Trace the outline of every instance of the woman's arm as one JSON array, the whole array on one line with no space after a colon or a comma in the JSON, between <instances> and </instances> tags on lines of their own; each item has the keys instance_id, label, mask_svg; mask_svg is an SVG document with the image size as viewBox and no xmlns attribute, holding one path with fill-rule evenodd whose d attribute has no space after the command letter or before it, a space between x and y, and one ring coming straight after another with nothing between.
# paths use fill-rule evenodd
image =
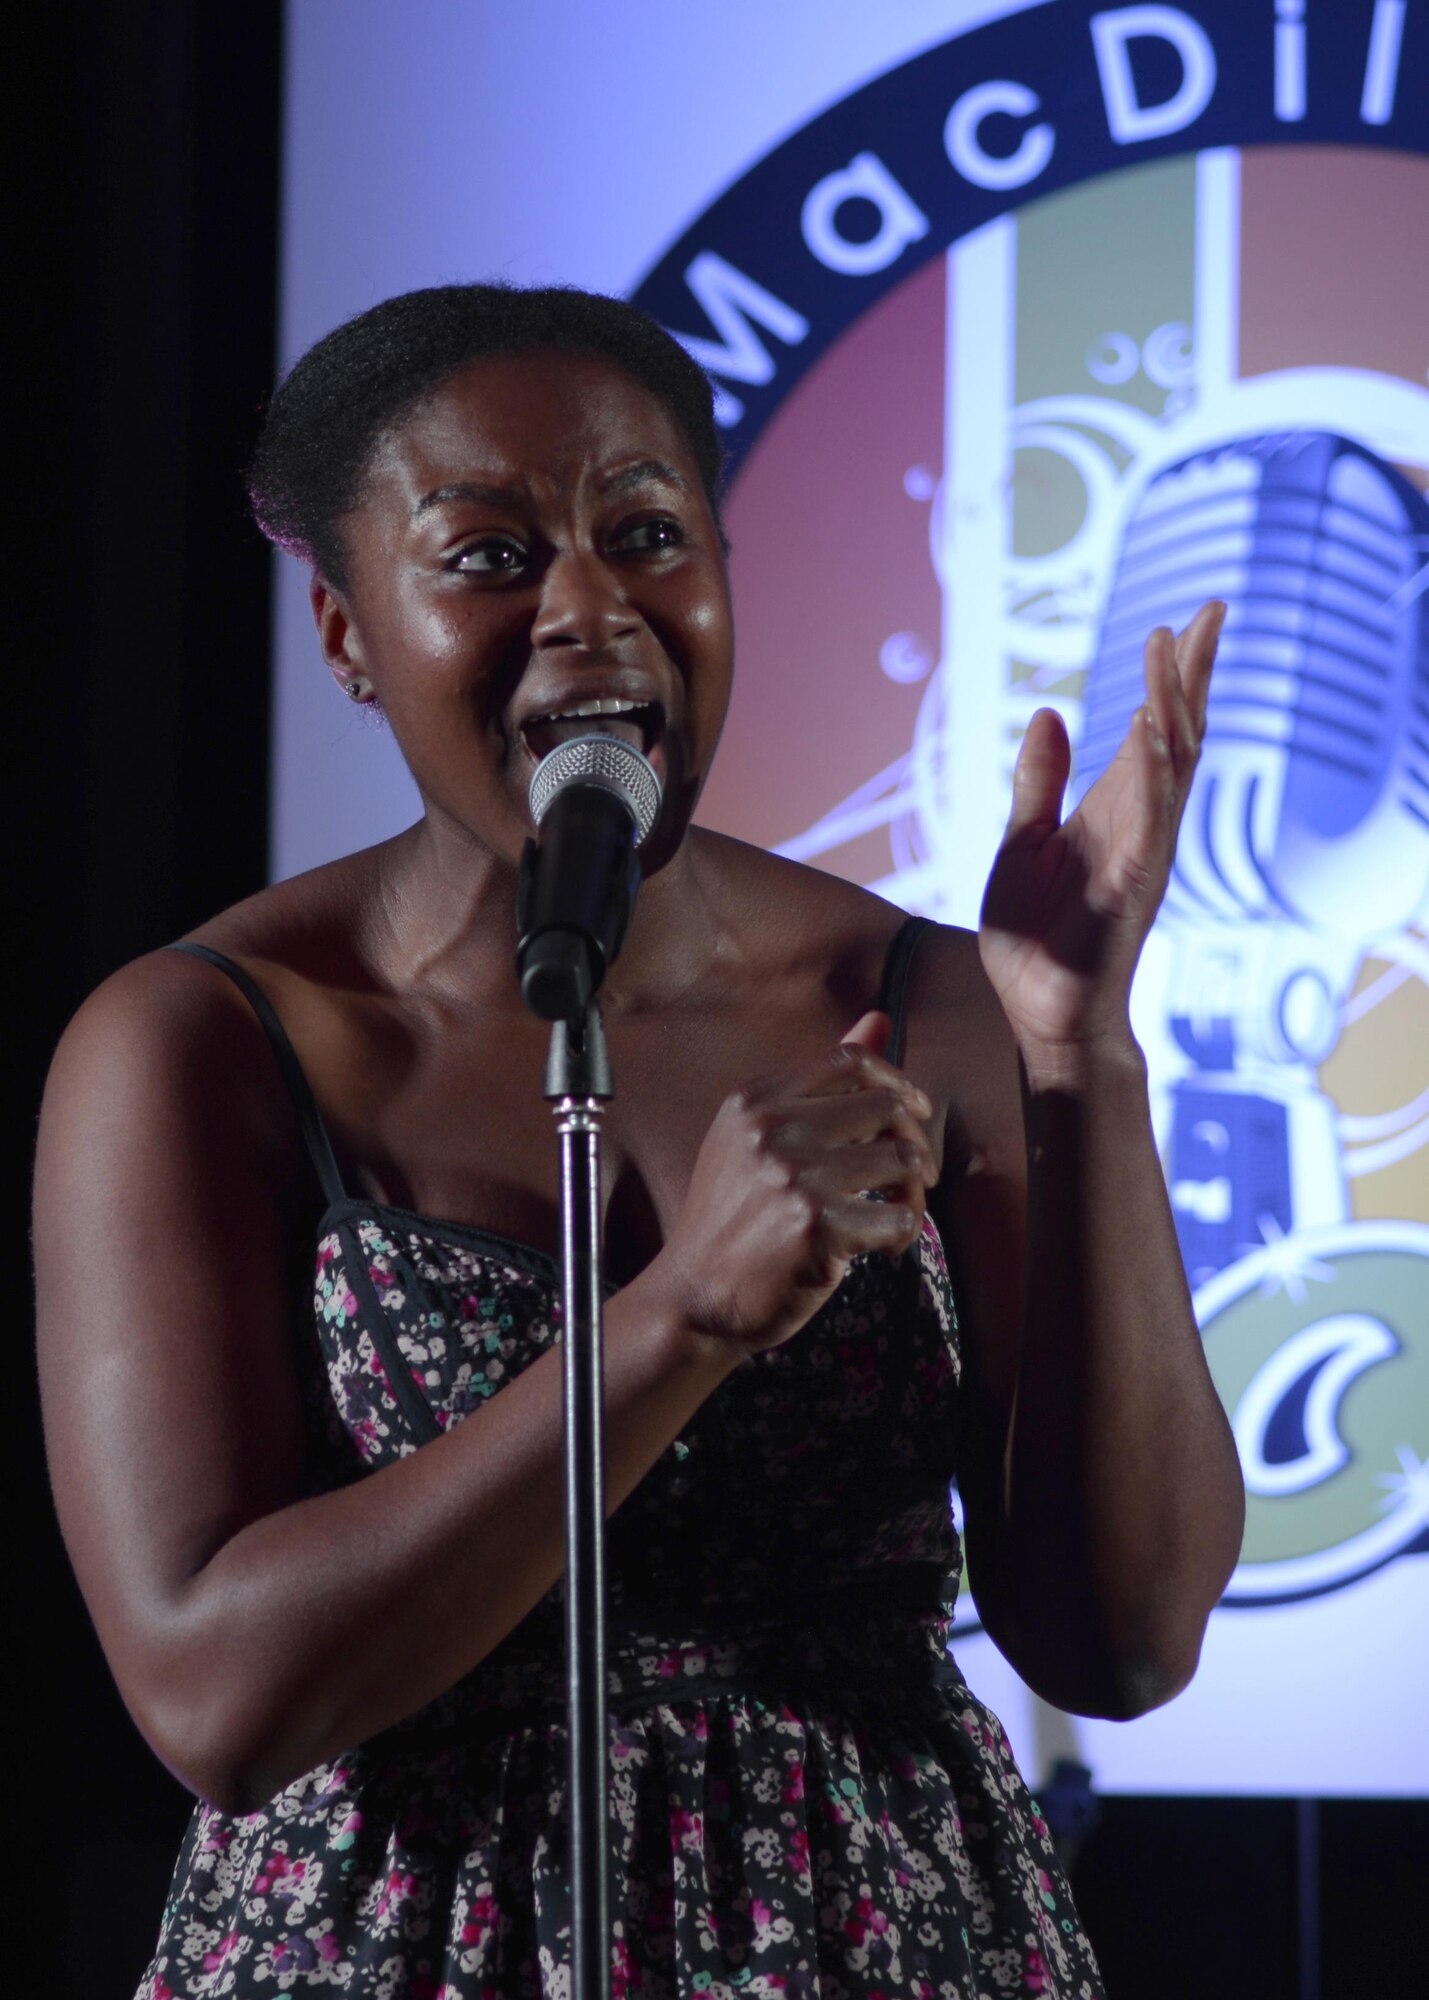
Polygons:
<instances>
[{"instance_id":1,"label":"woman's arm","mask_svg":"<svg viewBox=\"0 0 1429 2000\"><path fill-rule=\"evenodd\" d=\"M1150 1121L1144 1062L1133 1042L1092 1051L1076 1074L1028 1076L994 996L984 985L984 1017L968 1038L984 1055L978 1086L971 1094L972 1170L929 1196L949 1241L968 1362L968 1411L959 1463L970 1579L987 1630L1030 1686L1063 1709L1125 1718L1141 1713L1178 1693L1194 1672L1207 1620L1237 1559L1243 1523L1243 1490L1231 1432L1209 1374L1194 1321Z\"/></svg>"},{"instance_id":2,"label":"woman's arm","mask_svg":"<svg viewBox=\"0 0 1429 2000\"><path fill-rule=\"evenodd\" d=\"M1029 732L1012 819L985 900L979 955L944 945L945 984L956 993L962 1102L949 1150L969 1167L936 1198L962 1285L973 1373L962 1473L971 1580L989 1631L1035 1690L1066 1709L1126 1717L1168 1700L1193 1674L1207 1621L1240 1552L1244 1494L1232 1435L1203 1357L1151 1125L1144 1062L1129 1029L1129 990L1138 954L1162 894L1199 743L1218 618L1206 614L1181 638L1179 671L1168 633L1148 644L1148 696L1116 765L1064 827L1059 811L1068 768L1065 736L1051 719Z\"/></svg>"},{"instance_id":3,"label":"woman's arm","mask_svg":"<svg viewBox=\"0 0 1429 2000\"><path fill-rule=\"evenodd\" d=\"M413 1712L476 1665L552 1587L563 1565L560 1358L546 1354L453 1431L339 1491L303 1498L304 1436L294 1363L284 1195L301 1165L270 1051L242 1001L190 962L160 955L120 974L84 1008L60 1048L46 1095L37 1168L36 1227L41 1378L49 1455L61 1524L101 1639L131 1712L160 1756L197 1792L232 1810L250 1809L307 1769ZM745 1353L791 1335L829 1294L858 1249L899 1246L917 1234L931 1161L920 1121L929 1107L873 1057L857 1049L725 1105L700 1153L685 1209L665 1251L609 1305L606 1327L608 1504L614 1509ZM899 1199L879 1205L858 1199L872 1154Z\"/></svg>"},{"instance_id":4,"label":"woman's arm","mask_svg":"<svg viewBox=\"0 0 1429 2000\"><path fill-rule=\"evenodd\" d=\"M41 1379L57 1508L80 1582L124 1697L155 1750L196 1791L234 1810L251 1808L304 1770L412 1712L475 1665L553 1585L562 1563L559 1357L544 1356L467 1424L340 1492L303 1498L304 1446L281 1190L294 1176L291 1121L266 1043L243 1003L181 959L130 967L83 1009L61 1047L47 1091L37 1164L36 1227ZM609 1502L618 1504L739 1356L689 1338L653 1272L609 1313Z\"/></svg>"}]
</instances>

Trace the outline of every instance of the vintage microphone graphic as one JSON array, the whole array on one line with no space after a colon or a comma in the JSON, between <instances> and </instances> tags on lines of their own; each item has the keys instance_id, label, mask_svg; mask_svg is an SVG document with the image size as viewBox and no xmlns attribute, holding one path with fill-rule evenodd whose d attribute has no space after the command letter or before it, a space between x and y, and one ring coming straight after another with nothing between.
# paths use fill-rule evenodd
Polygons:
<instances>
[{"instance_id":1,"label":"vintage microphone graphic","mask_svg":"<svg viewBox=\"0 0 1429 2000\"><path fill-rule=\"evenodd\" d=\"M1399 472L1359 444L1326 432L1267 433L1199 451L1153 477L1127 523L1088 685L1074 802L1109 762L1142 695L1142 641L1152 623L1184 624L1206 597L1223 596L1229 607L1210 695L1205 743L1161 917L1176 941L1169 1021L1190 1069L1174 1087L1169 1177L1186 1270L1196 1285L1272 1235L1346 1214L1336 1115L1314 1075L1338 1038L1341 1011L1367 947L1402 928L1422 903L1429 880L1429 596L1422 587L1429 554L1429 504Z\"/></svg>"}]
</instances>

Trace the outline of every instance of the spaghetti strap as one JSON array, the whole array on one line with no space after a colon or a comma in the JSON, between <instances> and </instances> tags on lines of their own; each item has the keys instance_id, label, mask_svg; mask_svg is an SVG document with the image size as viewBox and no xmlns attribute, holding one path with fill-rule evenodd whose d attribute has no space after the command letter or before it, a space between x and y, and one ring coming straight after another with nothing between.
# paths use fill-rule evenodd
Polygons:
<instances>
[{"instance_id":1,"label":"spaghetti strap","mask_svg":"<svg viewBox=\"0 0 1429 2000\"><path fill-rule=\"evenodd\" d=\"M307 1077L288 1036L270 1000L246 970L229 957L203 944L179 941L164 948L205 960L227 976L247 998L271 1045L294 1106L311 1163L329 1206L343 1202L347 1197L329 1135Z\"/></svg>"},{"instance_id":2,"label":"spaghetti strap","mask_svg":"<svg viewBox=\"0 0 1429 2000\"><path fill-rule=\"evenodd\" d=\"M906 1023L907 987L912 963L922 939L934 926L930 919L911 915L899 929L892 942L885 963L879 1001L879 1008L890 1016L891 1026L884 1059L898 1066L903 1060Z\"/></svg>"}]
</instances>

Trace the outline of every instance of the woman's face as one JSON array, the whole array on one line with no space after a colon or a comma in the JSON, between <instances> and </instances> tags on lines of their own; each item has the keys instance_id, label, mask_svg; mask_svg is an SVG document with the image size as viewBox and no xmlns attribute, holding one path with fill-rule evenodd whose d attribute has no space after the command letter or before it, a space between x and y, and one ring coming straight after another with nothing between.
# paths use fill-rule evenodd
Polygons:
<instances>
[{"instance_id":1,"label":"woman's face","mask_svg":"<svg viewBox=\"0 0 1429 2000\"><path fill-rule=\"evenodd\" d=\"M719 535L690 449L666 404L613 365L597 358L542 352L482 359L461 371L379 443L358 506L342 525L350 586L340 593L315 579L314 603L327 657L339 676L360 672L369 680L433 816L513 861L531 830L526 794L538 759L563 738L594 729L621 734L646 751L666 788L661 820L647 844L646 868L663 864L682 837L710 765L728 701L732 655L731 604Z\"/></svg>"}]
</instances>

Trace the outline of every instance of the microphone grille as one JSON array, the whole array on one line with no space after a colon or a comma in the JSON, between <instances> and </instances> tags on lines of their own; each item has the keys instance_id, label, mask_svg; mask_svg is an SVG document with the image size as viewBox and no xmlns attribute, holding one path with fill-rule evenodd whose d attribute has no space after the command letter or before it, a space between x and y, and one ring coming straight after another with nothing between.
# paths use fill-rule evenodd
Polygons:
<instances>
[{"instance_id":1,"label":"microphone grille","mask_svg":"<svg viewBox=\"0 0 1429 2000\"><path fill-rule=\"evenodd\" d=\"M614 793L626 807L636 827L635 846L639 846L650 833L659 811L662 795L658 775L644 755L621 737L592 733L567 740L542 758L532 779L529 792L529 807L538 828L557 794L571 784L594 785Z\"/></svg>"}]
</instances>

